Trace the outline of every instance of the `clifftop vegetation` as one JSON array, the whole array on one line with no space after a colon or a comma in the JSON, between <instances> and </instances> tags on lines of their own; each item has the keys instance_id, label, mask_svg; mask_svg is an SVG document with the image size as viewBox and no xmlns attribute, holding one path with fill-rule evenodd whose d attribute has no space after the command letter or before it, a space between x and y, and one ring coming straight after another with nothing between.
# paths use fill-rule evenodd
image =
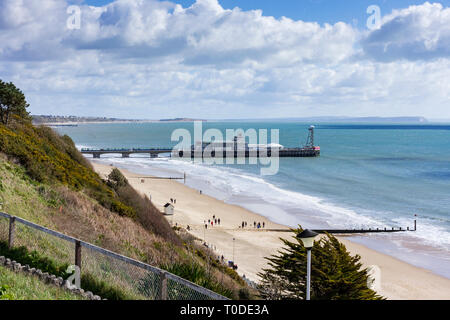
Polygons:
<instances>
[{"instance_id":1,"label":"clifftop vegetation","mask_svg":"<svg viewBox=\"0 0 450 320\"><path fill-rule=\"evenodd\" d=\"M20 101L20 108L9 105L12 100L4 100L0 89L0 104L3 110L9 109L8 121L0 123L0 200L3 204L4 211L50 228L130 257L168 270L196 283L229 297L239 298L239 289L247 287L241 278L232 270L213 261L212 254L200 246L187 234L175 232L161 213L148 198L140 195L130 186L119 170L113 170L108 180L103 180L92 168L89 162L79 153L70 137L66 135L60 136L50 128L43 126L33 126L26 110L26 100ZM119 285L100 283L95 279L87 279L85 283L91 291L104 297L115 299L127 298L126 293L122 292ZM39 257L40 251L32 253L21 252L16 261L31 254ZM5 251L8 247L0 244L0 251L5 255L18 253ZM49 263L54 268L65 268L61 265ZM43 250L48 253L53 250Z\"/></svg>"}]
</instances>

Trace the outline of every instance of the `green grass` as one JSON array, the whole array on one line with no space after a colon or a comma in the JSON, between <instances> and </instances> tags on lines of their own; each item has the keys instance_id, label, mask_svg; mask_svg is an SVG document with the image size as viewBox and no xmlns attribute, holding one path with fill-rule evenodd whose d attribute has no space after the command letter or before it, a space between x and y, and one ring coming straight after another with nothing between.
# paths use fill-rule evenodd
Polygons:
<instances>
[{"instance_id":1,"label":"green grass","mask_svg":"<svg viewBox=\"0 0 450 320\"><path fill-rule=\"evenodd\" d=\"M70 274L65 273L69 265L67 264L59 264L51 258L42 256L40 253L34 250L30 252L25 246L19 247L9 248L6 242L0 240L0 255L11 259L20 263L24 265L28 265L34 268L39 269L50 274L63 277L65 280Z\"/></svg>"},{"instance_id":2,"label":"green grass","mask_svg":"<svg viewBox=\"0 0 450 320\"><path fill-rule=\"evenodd\" d=\"M2 266L0 268L0 300L85 300L82 296L74 294L63 289L49 284L46 284L36 277L20 273L16 273Z\"/></svg>"},{"instance_id":3,"label":"green grass","mask_svg":"<svg viewBox=\"0 0 450 320\"><path fill-rule=\"evenodd\" d=\"M25 246L19 247L9 248L6 242L0 240L0 255L5 256L22 264L23 265L28 265L33 268L39 269L44 272L47 272L66 279L71 275L66 272L69 264L60 264L53 259L42 255L38 252L34 250L30 252ZM93 292L93 293L109 300L123 300L136 299L136 297L128 293L125 286L120 287L113 282L118 282L118 278L109 279L110 281L101 280L102 276L105 276L105 273L98 273L96 277L89 273L85 272L82 276L81 281L81 286L84 290ZM99 264L96 260L94 264Z\"/></svg>"}]
</instances>

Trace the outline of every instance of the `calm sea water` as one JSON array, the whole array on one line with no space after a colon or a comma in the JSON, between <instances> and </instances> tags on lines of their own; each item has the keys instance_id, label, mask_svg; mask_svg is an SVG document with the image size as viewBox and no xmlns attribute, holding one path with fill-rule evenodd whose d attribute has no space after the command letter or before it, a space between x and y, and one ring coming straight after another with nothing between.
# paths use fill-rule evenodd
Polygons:
<instances>
[{"instance_id":1,"label":"calm sea water","mask_svg":"<svg viewBox=\"0 0 450 320\"><path fill-rule=\"evenodd\" d=\"M166 158L150 159L146 156L134 156L128 159L117 157L99 160L146 174L179 175L186 171L188 177L187 184L230 203L235 203L262 214L274 221L292 226L299 224L306 228L402 227L413 226L414 214L418 215L418 231L399 234L387 234L352 237L353 240L416 265L429 269L450 278L450 125L390 125L318 124L315 131L316 144L321 146L321 156L317 158L281 158L278 174L270 176L261 176L259 165L207 165ZM126 124L83 124L76 127L58 127L58 131L72 137L78 147L116 148L120 147L133 148L173 146L177 143L170 140L173 129L184 128L193 132L193 123L130 123ZM203 129L217 128L225 134L225 129L279 129L281 144L287 147L303 146L306 141L309 124L289 122L203 122Z\"/></svg>"}]
</instances>

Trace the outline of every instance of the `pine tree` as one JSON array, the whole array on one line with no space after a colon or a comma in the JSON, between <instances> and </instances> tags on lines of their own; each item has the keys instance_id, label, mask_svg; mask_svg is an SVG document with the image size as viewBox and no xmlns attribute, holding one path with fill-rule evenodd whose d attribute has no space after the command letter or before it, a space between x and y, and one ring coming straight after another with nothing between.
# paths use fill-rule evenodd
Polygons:
<instances>
[{"instance_id":1,"label":"pine tree","mask_svg":"<svg viewBox=\"0 0 450 320\"><path fill-rule=\"evenodd\" d=\"M315 242L311 253L312 257L311 264L311 299L322 300L375 300L384 299L368 287L368 270L362 267L359 255L351 256L344 244L340 243L334 236L327 234ZM284 250L279 250L277 255L266 258L269 262L269 268L258 274L261 279L259 291L262 298L274 300L287 299L304 299L306 288L306 250L300 240L296 237L294 242L282 239L285 246ZM293 229L294 235L299 234L303 229Z\"/></svg>"},{"instance_id":2,"label":"pine tree","mask_svg":"<svg viewBox=\"0 0 450 320\"><path fill-rule=\"evenodd\" d=\"M0 123L7 125L12 115L13 116L17 116L22 119L30 120L31 119L29 114L26 110L29 106L22 91L15 86L12 82L8 83L4 82L0 79Z\"/></svg>"}]
</instances>

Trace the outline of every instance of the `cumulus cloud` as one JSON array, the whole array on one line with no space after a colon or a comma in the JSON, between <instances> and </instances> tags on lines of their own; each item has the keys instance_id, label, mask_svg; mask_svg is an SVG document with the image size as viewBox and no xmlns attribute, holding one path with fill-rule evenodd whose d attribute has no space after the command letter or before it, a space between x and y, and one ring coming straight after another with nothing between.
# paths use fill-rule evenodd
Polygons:
<instances>
[{"instance_id":1,"label":"cumulus cloud","mask_svg":"<svg viewBox=\"0 0 450 320\"><path fill-rule=\"evenodd\" d=\"M378 30L364 31L342 22L331 25L264 16L260 10L223 9L217 0L198 0L187 9L176 3L150 0L117 0L102 7L81 5L81 29L67 29L67 3L61 0L2 0L0 4L0 78L14 82L25 91L31 102L31 112L39 113L89 114L95 109L98 115L153 118L175 116L229 117L328 115L421 115L432 116L448 112L449 91L449 9L439 4L425 4L397 10L384 17Z\"/></svg>"},{"instance_id":2,"label":"cumulus cloud","mask_svg":"<svg viewBox=\"0 0 450 320\"><path fill-rule=\"evenodd\" d=\"M395 10L390 14L384 17L379 29L369 33L361 42L365 52L369 56L378 60L389 61L400 59L416 60L425 59L446 58L450 57L450 8L445 8L439 3L435 3L431 4L427 2L422 5L414 6L400 10Z\"/></svg>"},{"instance_id":3,"label":"cumulus cloud","mask_svg":"<svg viewBox=\"0 0 450 320\"><path fill-rule=\"evenodd\" d=\"M0 5L0 59L5 60L45 60L54 59L60 57L66 53L67 49L62 43L63 37L63 31L66 21L66 12L67 4L61 1L55 0L47 0L43 1L35 0L1 0Z\"/></svg>"},{"instance_id":4,"label":"cumulus cloud","mask_svg":"<svg viewBox=\"0 0 450 320\"><path fill-rule=\"evenodd\" d=\"M204 64L231 65L249 61L259 61L273 59L281 63L313 60L327 62L338 62L352 54L355 36L355 30L343 23L321 26L316 23L309 23L283 18L279 20L263 16L261 10L242 11L238 8L231 10L224 10L216 0L199 0L190 7L184 9L179 5L163 2L122 0L109 4L100 10L88 7L83 8L83 27L80 32L71 34L71 43L75 43L79 49L93 49L109 51L113 54L129 58L147 58L175 56L183 60L185 64L199 65Z\"/></svg>"}]
</instances>

